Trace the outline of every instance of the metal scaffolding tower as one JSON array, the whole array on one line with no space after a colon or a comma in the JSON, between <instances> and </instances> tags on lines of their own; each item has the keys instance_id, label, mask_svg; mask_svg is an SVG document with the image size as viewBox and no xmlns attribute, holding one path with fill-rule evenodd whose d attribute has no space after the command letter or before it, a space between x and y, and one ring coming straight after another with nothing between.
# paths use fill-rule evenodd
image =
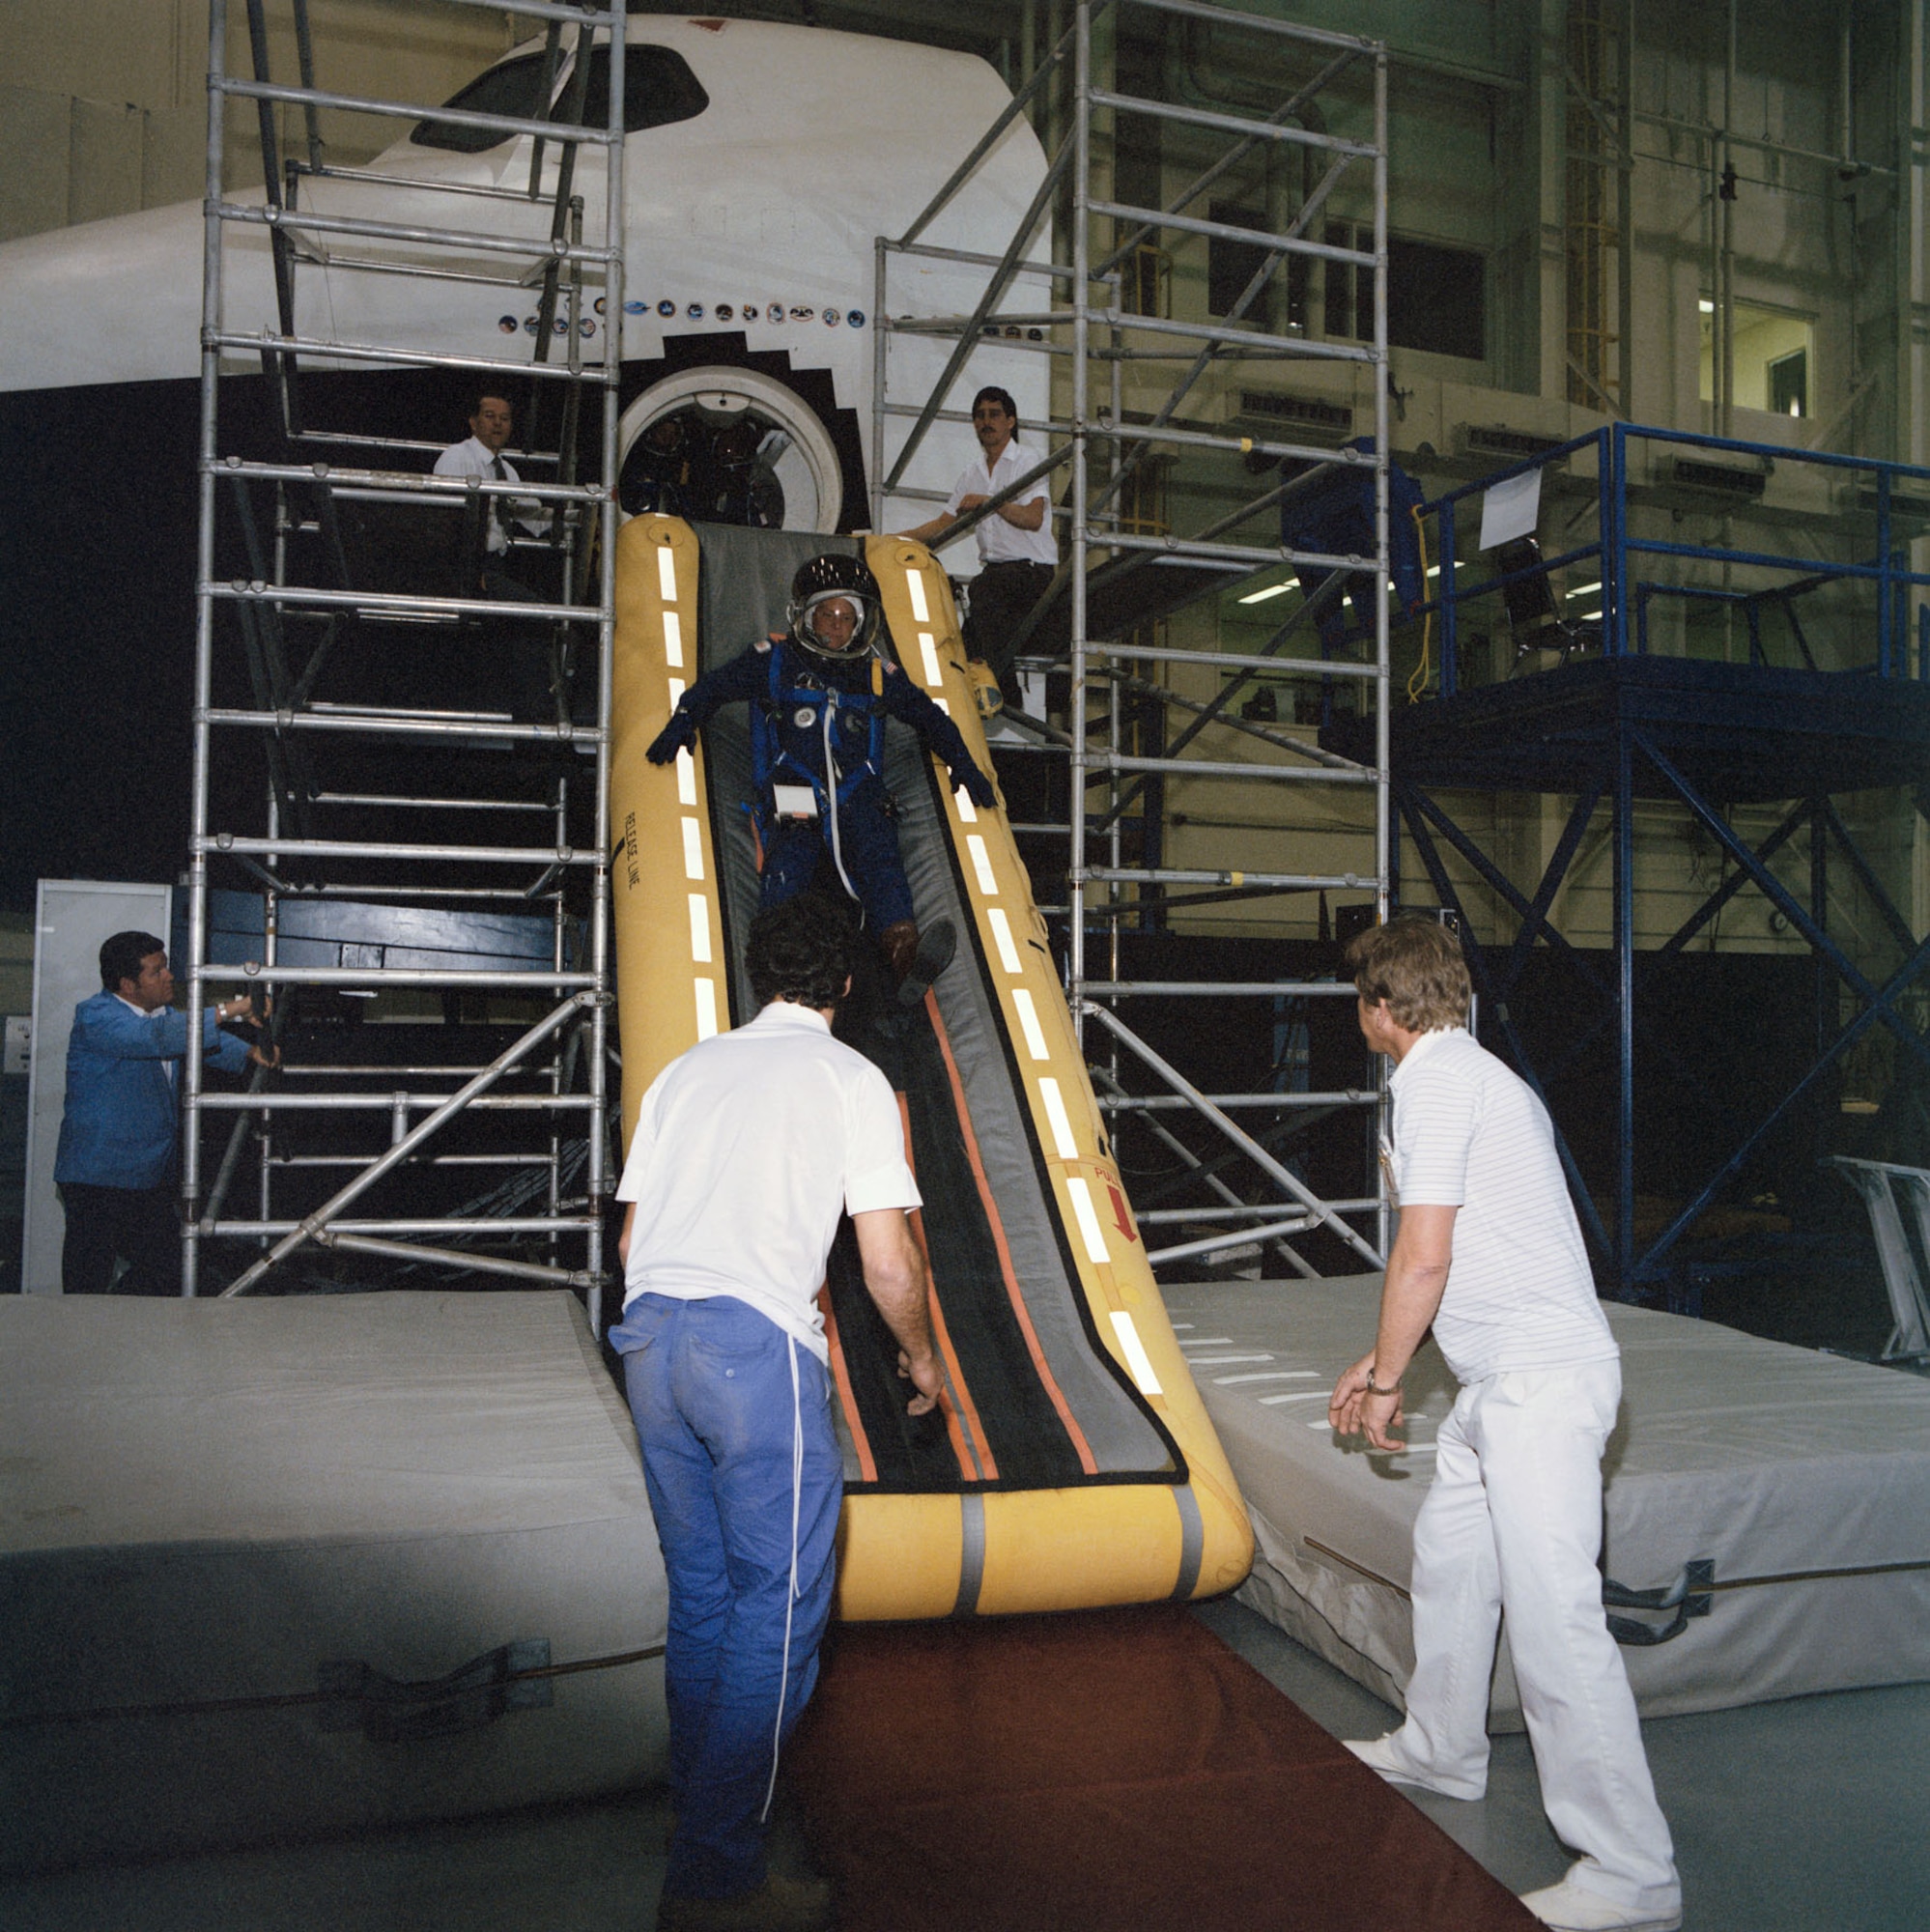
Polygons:
<instances>
[{"instance_id":1,"label":"metal scaffolding tower","mask_svg":"<svg viewBox=\"0 0 1930 1932\"><path fill-rule=\"evenodd\" d=\"M298 1250L343 1252L382 1267L479 1270L585 1292L594 1321L605 1264L608 762L619 319L623 283L624 10L540 0L472 0L545 35L540 60L505 64L523 97L502 90L448 107L372 99L321 85L305 0L245 0L248 71L230 72L228 0L211 0L192 810L187 912L190 1005L242 986L272 997L269 1031L280 1033L294 1008L334 1005L333 1044L243 1092L211 1091L189 1055L184 1098L184 1292L250 1291ZM394 434L404 385L460 381L525 401L513 481L424 473L440 443ZM334 110L415 124L414 142L462 155L522 144L491 181L433 151L436 169L344 166L328 160L322 118ZM536 313L502 333L528 335L529 359L485 351L448 320L443 306L480 286ZM263 154L263 186L241 193L226 178L229 103L254 101ZM298 79L276 78L270 32L293 41ZM486 1030L445 1023L482 1008L496 1025L482 1050L461 1043ZM245 1155L255 1167L254 1202L237 1199ZM492 1175L498 1183L478 1201L450 1194ZM283 156L283 112L306 137Z\"/></svg>"},{"instance_id":2,"label":"metal scaffolding tower","mask_svg":"<svg viewBox=\"0 0 1930 1932\"><path fill-rule=\"evenodd\" d=\"M1064 37L951 183L904 235L880 241L872 442L874 521L904 497L907 467L933 424L965 424L977 366L1020 348L1050 359L1056 396L1049 451L1023 478L945 531L948 546L1044 476L1064 474L1061 566L1018 640L1070 666L1065 728L1021 716L1018 728L1069 762L1069 859L1064 912L1067 993L1115 1129L1133 1120L1187 1168L1187 1204L1141 1212L1141 1221L1205 1231L1149 1254L1160 1264L1269 1243L1295 1272L1316 1272L1290 1238L1324 1227L1356 1265L1378 1266L1386 1230L1377 1180L1344 1198L1322 1198L1277 1148L1335 1110L1377 1108L1378 1091L1207 1093L1147 1037L1131 1009L1150 998L1196 1001L1202 1035L1228 1002L1352 1000L1351 984L1329 979L1156 980L1126 978L1120 959L1121 927L1157 928L1177 906L1324 891L1371 894L1377 918L1387 915L1389 862L1389 526L1386 230L1387 56L1380 43L1188 0L1079 0ZM1161 865L1165 789L1179 781L1344 789L1362 797L1363 866L1347 873ZM1201 425L1182 412L1210 372L1347 363L1372 386L1373 436L1341 448ZM1050 166L1036 201L997 261L936 247L921 239L976 161L1028 107L1044 126ZM1266 114L1157 99L1108 83L1128 21L1149 33L1209 33L1244 49L1240 71L1280 95ZM1256 655L1164 647L1147 640L1153 620L1258 569L1320 572L1320 583ZM1371 489L1373 554L1334 554L1239 535L1243 526L1352 473ZM1356 693L1359 732L1343 750L1244 719L1231 703L1261 673ZM1284 464L1289 479L1184 532L1148 515L1160 467L1177 460L1218 486L1243 486L1256 462ZM1226 243L1252 270L1221 314L1166 315L1166 251ZM1128 128L1150 127L1218 150L1184 185L1135 200L1115 189ZM1298 160L1299 190L1263 226L1211 217L1210 191L1269 148ZM912 257L982 268L984 291L969 314L915 316L892 285L892 266ZM953 341L941 376L917 401L894 394L894 346L910 337ZM1362 325L1353 340L1329 339L1307 327L1307 289L1320 276L1344 277ZM1310 656L1305 642L1346 597L1370 615L1346 649ZM1207 1122L1219 1141L1209 1158L1174 1132L1175 1109ZM1208 668L1224 681L1203 701L1177 688L1173 674ZM1019 313L1010 293L1019 280L1043 281L1052 298ZM1056 243L1049 261L1033 252L1056 196Z\"/></svg>"}]
</instances>

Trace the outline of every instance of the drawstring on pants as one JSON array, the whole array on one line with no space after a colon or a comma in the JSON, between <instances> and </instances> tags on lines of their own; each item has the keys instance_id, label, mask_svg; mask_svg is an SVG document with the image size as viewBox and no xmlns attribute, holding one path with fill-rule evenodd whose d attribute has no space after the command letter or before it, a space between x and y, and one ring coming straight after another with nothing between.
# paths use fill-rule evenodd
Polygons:
<instances>
[{"instance_id":1,"label":"drawstring on pants","mask_svg":"<svg viewBox=\"0 0 1930 1932\"><path fill-rule=\"evenodd\" d=\"M791 1524L791 1552L780 1690L774 1732L771 1770L759 1822L768 1822L774 1795L787 1697L789 1659L794 1607L798 1598L798 1555L804 1453L800 1388L796 1338L786 1336L794 1410L793 1435L793 1480Z\"/></svg>"}]
</instances>

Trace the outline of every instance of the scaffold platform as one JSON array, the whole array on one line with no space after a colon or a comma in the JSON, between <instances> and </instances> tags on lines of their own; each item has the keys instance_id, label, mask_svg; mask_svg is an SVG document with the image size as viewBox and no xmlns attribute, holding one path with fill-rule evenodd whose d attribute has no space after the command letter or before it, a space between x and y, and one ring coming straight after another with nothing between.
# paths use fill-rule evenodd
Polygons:
<instances>
[{"instance_id":1,"label":"scaffold platform","mask_svg":"<svg viewBox=\"0 0 1930 1932\"><path fill-rule=\"evenodd\" d=\"M1858 671L1825 672L1629 654L1562 668L1397 709L1391 722L1392 763L1399 781L1425 787L1561 793L1575 791L1603 771L1629 731L1661 751L1705 796L1727 803L1763 803L1879 787L1930 783L1930 685ZM1631 780L1636 797L1674 797L1675 789L1646 758L1635 758Z\"/></svg>"}]
</instances>

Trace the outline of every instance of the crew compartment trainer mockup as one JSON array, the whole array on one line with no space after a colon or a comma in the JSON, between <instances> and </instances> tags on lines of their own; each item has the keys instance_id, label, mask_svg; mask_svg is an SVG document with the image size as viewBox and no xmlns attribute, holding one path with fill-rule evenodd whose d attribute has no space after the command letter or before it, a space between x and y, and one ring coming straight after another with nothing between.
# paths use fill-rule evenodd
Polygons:
<instances>
[{"instance_id":1,"label":"crew compartment trainer mockup","mask_svg":"<svg viewBox=\"0 0 1930 1932\"><path fill-rule=\"evenodd\" d=\"M737 448L753 447L783 497L768 520L823 530L867 525L878 237L901 235L991 126L1010 95L984 60L887 39L749 21L633 15L626 40L624 179L627 280L618 316L592 286L578 320L583 360L601 363L619 329L627 494L647 478L646 430L662 441L734 434ZM365 174L305 176L287 226L298 246L297 327L302 335L496 358L534 351L541 266L518 288L421 273L424 268L503 276L505 258L302 230L300 213L361 216L407 225L547 238L561 147L545 142L541 193L518 202L462 190L525 185L533 141L427 117L369 164ZM0 392L194 380L199 374L203 207L190 201L0 244ZM1005 252L1044 174L1043 152L1022 116L1003 135L921 242L995 257ZM568 98L574 57L568 36L546 100L541 41L515 48L444 104L453 108L543 119ZM238 221L227 226L226 330L273 332L275 310L266 227ZM889 301L894 314L969 314L987 271L902 255L892 263ZM1003 384L1035 424L1043 412L1046 361L1038 347L979 346L954 388ZM951 348L943 337L892 338L894 399L922 400ZM904 481L916 488L949 489L963 437L928 436ZM575 170L585 239L603 235L602 158L584 150ZM609 53L600 34L590 50L584 123L607 118ZM1022 276L1001 306L1038 308L1042 290ZM884 527L922 520L928 500L887 505ZM229 201L260 207L262 187L231 179ZM902 443L902 418L887 425L888 453ZM1049 255L1042 229L1028 252Z\"/></svg>"}]
</instances>

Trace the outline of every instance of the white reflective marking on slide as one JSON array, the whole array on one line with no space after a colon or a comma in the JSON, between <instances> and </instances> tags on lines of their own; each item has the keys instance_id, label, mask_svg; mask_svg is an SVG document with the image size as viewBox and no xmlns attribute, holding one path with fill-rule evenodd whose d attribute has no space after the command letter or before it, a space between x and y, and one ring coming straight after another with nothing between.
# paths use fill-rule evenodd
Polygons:
<instances>
[{"instance_id":1,"label":"white reflective marking on slide","mask_svg":"<svg viewBox=\"0 0 1930 1932\"><path fill-rule=\"evenodd\" d=\"M1073 1177L1068 1181L1068 1191L1089 1259L1097 1264L1106 1264L1111 1260L1103 1233L1093 1200L1089 1184L1082 1177Z\"/></svg>"},{"instance_id":2,"label":"white reflective marking on slide","mask_svg":"<svg viewBox=\"0 0 1930 1932\"><path fill-rule=\"evenodd\" d=\"M1124 1311L1113 1311L1111 1320L1136 1382L1142 1393L1150 1396L1159 1395L1163 1392L1130 1315Z\"/></svg>"},{"instance_id":3,"label":"white reflective marking on slide","mask_svg":"<svg viewBox=\"0 0 1930 1932\"><path fill-rule=\"evenodd\" d=\"M1022 970L1022 963L1014 942L1008 920L1004 910L996 907L988 910L987 917L1002 966L1007 972L1016 975Z\"/></svg>"},{"instance_id":4,"label":"white reflective marking on slide","mask_svg":"<svg viewBox=\"0 0 1930 1932\"><path fill-rule=\"evenodd\" d=\"M1058 1081L1050 1076L1040 1079L1040 1091L1052 1130L1056 1151L1060 1158L1068 1159L1078 1158L1078 1149Z\"/></svg>"},{"instance_id":5,"label":"white reflective marking on slide","mask_svg":"<svg viewBox=\"0 0 1930 1932\"><path fill-rule=\"evenodd\" d=\"M1013 1001L1031 1058L1041 1063L1049 1059L1049 1053L1032 998L1028 989L1014 989Z\"/></svg>"}]
</instances>

